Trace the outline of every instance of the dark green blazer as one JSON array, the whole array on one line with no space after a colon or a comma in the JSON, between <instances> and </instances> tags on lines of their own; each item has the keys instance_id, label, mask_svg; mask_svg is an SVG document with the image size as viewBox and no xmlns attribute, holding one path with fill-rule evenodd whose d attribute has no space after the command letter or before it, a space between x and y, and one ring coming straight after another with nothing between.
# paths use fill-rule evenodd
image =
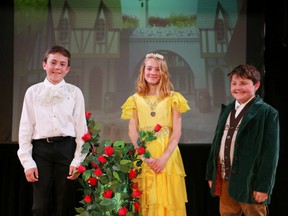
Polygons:
<instances>
[{"instance_id":1,"label":"dark green blazer","mask_svg":"<svg viewBox=\"0 0 288 216\"><path fill-rule=\"evenodd\" d=\"M236 138L229 184L228 192L233 199L239 202L246 203L255 204L253 197L253 191L264 192L269 194L269 198L265 201L265 205L270 203L272 191L274 185L279 154L279 118L278 111L266 103L256 94L256 98L252 103L246 112L241 122ZM217 164L222 137L226 121L231 109L235 107L235 101L234 101L226 106L222 105L221 112L217 124L215 134L207 163L206 176L206 180L213 180L211 191L212 196L214 196L215 182L216 178Z\"/></svg>"}]
</instances>

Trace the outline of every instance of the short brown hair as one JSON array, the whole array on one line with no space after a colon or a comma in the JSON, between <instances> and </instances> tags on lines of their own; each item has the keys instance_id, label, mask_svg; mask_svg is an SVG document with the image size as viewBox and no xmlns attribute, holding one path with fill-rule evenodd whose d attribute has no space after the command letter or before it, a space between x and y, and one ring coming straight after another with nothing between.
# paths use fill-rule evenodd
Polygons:
<instances>
[{"instance_id":1,"label":"short brown hair","mask_svg":"<svg viewBox=\"0 0 288 216\"><path fill-rule=\"evenodd\" d=\"M231 72L226 75L230 77L230 81L233 75L239 76L239 77L248 79L252 80L253 84L256 84L259 80L260 82L261 76L259 71L255 66L247 64L246 64L244 65L240 65L234 68Z\"/></svg>"},{"instance_id":2,"label":"short brown hair","mask_svg":"<svg viewBox=\"0 0 288 216\"><path fill-rule=\"evenodd\" d=\"M46 62L47 62L47 61L49 54L52 54L59 53L68 58L68 66L70 66L71 56L70 52L65 48L61 46L57 45L53 45L55 46L50 47L45 53L43 61Z\"/></svg>"}]
</instances>

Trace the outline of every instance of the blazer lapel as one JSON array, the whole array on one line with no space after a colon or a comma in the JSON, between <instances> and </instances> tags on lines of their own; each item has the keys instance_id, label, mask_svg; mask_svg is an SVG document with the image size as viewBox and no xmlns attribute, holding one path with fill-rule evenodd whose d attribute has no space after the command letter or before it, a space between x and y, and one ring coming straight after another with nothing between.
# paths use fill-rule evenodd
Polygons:
<instances>
[{"instance_id":1,"label":"blazer lapel","mask_svg":"<svg viewBox=\"0 0 288 216\"><path fill-rule=\"evenodd\" d=\"M240 128L239 129L237 137L241 133L251 119L254 118L255 115L259 112L261 112L262 107L262 103L260 99L258 98L260 97L256 97L255 102L251 104L247 111L247 112L244 116L241 122Z\"/></svg>"}]
</instances>

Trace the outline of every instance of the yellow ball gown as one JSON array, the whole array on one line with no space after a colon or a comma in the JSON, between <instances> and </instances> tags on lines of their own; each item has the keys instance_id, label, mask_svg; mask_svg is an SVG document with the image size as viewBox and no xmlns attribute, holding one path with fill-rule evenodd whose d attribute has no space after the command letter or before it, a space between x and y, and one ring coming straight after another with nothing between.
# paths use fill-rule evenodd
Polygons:
<instances>
[{"instance_id":1,"label":"yellow ball gown","mask_svg":"<svg viewBox=\"0 0 288 216\"><path fill-rule=\"evenodd\" d=\"M185 205L187 201L187 197L185 181L185 171L179 147L177 146L171 155L162 173L158 174L156 173L144 162L142 166L142 173L137 178L142 195L140 200L141 206L141 212L143 216L186 216L186 209ZM136 93L128 98L122 106L122 112L121 119L129 119L133 117L133 109L137 109L139 122L138 129L141 130L153 130L156 124L160 124L162 126L161 130L157 133L157 139L147 144L147 149L153 158L160 157L168 146L173 124L172 120L172 111L174 106L181 114L191 109L190 108L186 99L178 92L172 91L170 95L162 100L158 101L156 96L148 96L145 98Z\"/></svg>"}]
</instances>

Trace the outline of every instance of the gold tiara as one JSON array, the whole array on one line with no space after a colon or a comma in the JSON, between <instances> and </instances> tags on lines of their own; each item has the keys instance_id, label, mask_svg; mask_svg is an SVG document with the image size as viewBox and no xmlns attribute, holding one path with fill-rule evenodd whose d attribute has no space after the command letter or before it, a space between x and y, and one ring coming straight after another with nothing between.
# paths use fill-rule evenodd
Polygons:
<instances>
[{"instance_id":1,"label":"gold tiara","mask_svg":"<svg viewBox=\"0 0 288 216\"><path fill-rule=\"evenodd\" d=\"M146 55L146 58L157 58L163 60L164 60L164 56L160 54L156 53L150 53Z\"/></svg>"}]
</instances>

